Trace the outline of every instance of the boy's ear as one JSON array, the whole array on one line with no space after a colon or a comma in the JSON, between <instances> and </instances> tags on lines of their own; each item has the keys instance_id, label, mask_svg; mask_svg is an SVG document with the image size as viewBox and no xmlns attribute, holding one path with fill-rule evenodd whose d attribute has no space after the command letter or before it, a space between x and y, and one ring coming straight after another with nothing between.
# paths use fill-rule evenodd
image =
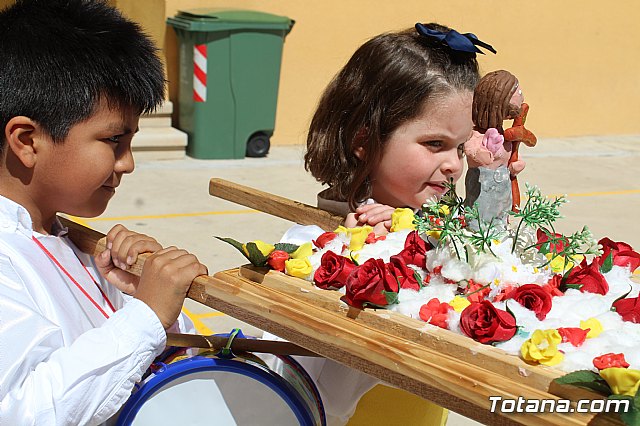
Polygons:
<instances>
[{"instance_id":1,"label":"boy's ear","mask_svg":"<svg viewBox=\"0 0 640 426\"><path fill-rule=\"evenodd\" d=\"M36 155L38 150L36 140L39 127L37 123L25 116L15 116L9 120L5 128L5 137L8 147L24 166L31 169L35 164L36 160Z\"/></svg>"}]
</instances>

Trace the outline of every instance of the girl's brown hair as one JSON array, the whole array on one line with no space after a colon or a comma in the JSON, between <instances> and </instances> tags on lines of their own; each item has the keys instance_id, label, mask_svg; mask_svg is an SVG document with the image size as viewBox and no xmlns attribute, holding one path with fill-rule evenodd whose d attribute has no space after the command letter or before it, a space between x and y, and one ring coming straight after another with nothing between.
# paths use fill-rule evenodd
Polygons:
<instances>
[{"instance_id":1,"label":"girl's brown hair","mask_svg":"<svg viewBox=\"0 0 640 426\"><path fill-rule=\"evenodd\" d=\"M305 167L320 183L329 185L335 200L348 202L351 210L371 195L372 189L368 178L373 168L381 159L385 143L394 130L407 121L419 116L427 101L455 91L473 91L479 79L478 65L474 54L452 50L445 43L419 35L414 28L399 32L382 34L371 39L360 47L324 91L311 123L307 139L307 151L305 155ZM447 33L449 28L436 24L425 24L428 28ZM355 149L363 147L361 158L355 156Z\"/></svg>"}]
</instances>

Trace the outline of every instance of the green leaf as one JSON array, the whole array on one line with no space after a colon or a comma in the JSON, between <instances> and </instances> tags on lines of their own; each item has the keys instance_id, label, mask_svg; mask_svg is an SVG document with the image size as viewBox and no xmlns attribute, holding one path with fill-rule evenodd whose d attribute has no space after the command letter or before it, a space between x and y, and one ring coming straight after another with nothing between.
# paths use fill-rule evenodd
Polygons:
<instances>
[{"instance_id":1,"label":"green leaf","mask_svg":"<svg viewBox=\"0 0 640 426\"><path fill-rule=\"evenodd\" d=\"M274 244L275 250L279 250L284 251L289 254L290 254L296 251L299 247L299 245L292 244L288 243L277 243L275 245Z\"/></svg>"},{"instance_id":2,"label":"green leaf","mask_svg":"<svg viewBox=\"0 0 640 426\"><path fill-rule=\"evenodd\" d=\"M384 291L383 289L382 294L386 297L387 303L387 304L391 305L392 304L397 304L398 302L398 293L396 292L392 292Z\"/></svg>"},{"instance_id":3,"label":"green leaf","mask_svg":"<svg viewBox=\"0 0 640 426\"><path fill-rule=\"evenodd\" d=\"M610 272L613 266L613 252L610 252L603 263L600 268L600 272L604 274L605 273Z\"/></svg>"},{"instance_id":4,"label":"green leaf","mask_svg":"<svg viewBox=\"0 0 640 426\"><path fill-rule=\"evenodd\" d=\"M248 259L254 266L259 267L265 266L267 263L267 257L262 254L254 242L250 242L246 244L247 251L249 254Z\"/></svg>"},{"instance_id":5,"label":"green leaf","mask_svg":"<svg viewBox=\"0 0 640 426\"><path fill-rule=\"evenodd\" d=\"M423 280L418 271L414 270L413 273L414 277L418 283L420 289L422 289L424 287Z\"/></svg>"},{"instance_id":6,"label":"green leaf","mask_svg":"<svg viewBox=\"0 0 640 426\"><path fill-rule=\"evenodd\" d=\"M518 325L516 335L523 338L528 339L530 335L530 332L524 330L524 328Z\"/></svg>"},{"instance_id":7,"label":"green leaf","mask_svg":"<svg viewBox=\"0 0 640 426\"><path fill-rule=\"evenodd\" d=\"M597 392L604 396L608 396L612 394L612 392L609 386L603 378L598 374L590 370L579 370L565 375L561 377L554 379L554 382L561 384L571 385L596 391Z\"/></svg>"},{"instance_id":8,"label":"green leaf","mask_svg":"<svg viewBox=\"0 0 640 426\"><path fill-rule=\"evenodd\" d=\"M610 400L626 400L631 401L629 405L630 409L625 412L623 411L618 413L622 421L627 425L631 426L635 426L640 424L640 411L636 405L633 398L629 396L625 395L611 395L607 398Z\"/></svg>"},{"instance_id":9,"label":"green leaf","mask_svg":"<svg viewBox=\"0 0 640 426\"><path fill-rule=\"evenodd\" d=\"M243 244L231 238L226 238L215 236L215 238L227 243L231 245L237 249L246 258L250 261L251 261L250 257L244 252L243 248Z\"/></svg>"},{"instance_id":10,"label":"green leaf","mask_svg":"<svg viewBox=\"0 0 640 426\"><path fill-rule=\"evenodd\" d=\"M354 252L350 251L349 256L349 257L353 263L357 266L359 266L359 265L358 261L354 258L352 253Z\"/></svg>"}]
</instances>

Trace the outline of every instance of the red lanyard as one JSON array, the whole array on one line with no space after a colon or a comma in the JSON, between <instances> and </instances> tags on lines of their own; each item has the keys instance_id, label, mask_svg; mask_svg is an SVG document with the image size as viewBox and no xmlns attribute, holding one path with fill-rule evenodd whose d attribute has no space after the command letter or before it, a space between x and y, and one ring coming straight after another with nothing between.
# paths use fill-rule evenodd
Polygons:
<instances>
[{"instance_id":1,"label":"red lanyard","mask_svg":"<svg viewBox=\"0 0 640 426\"><path fill-rule=\"evenodd\" d=\"M33 236L32 237L33 240L40 248L54 263L75 285L89 300L104 316L107 320L110 317L91 296L87 292L71 275L61 264L45 246ZM85 270L100 292L103 298L114 313L116 310L106 295L83 263L78 259Z\"/></svg>"}]
</instances>

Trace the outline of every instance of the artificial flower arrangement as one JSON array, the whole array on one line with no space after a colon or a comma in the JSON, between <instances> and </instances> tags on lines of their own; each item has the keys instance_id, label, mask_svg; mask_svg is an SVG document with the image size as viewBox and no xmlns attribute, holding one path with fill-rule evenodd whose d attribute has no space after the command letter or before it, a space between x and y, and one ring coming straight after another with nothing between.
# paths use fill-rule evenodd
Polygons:
<instances>
[{"instance_id":1,"label":"artificial flower arrangement","mask_svg":"<svg viewBox=\"0 0 640 426\"><path fill-rule=\"evenodd\" d=\"M377 237L369 226L354 228L340 227L301 245L282 243L273 245L258 241L243 244L228 238L219 238L237 247L255 266L265 266L312 282L319 288L343 292L342 300L354 308L390 309L421 320L428 324L466 335L480 343L493 345L532 364L553 366L570 373L557 381L590 388L613 398L632 399L632 412L622 414L623 420L633 425L640 410L640 286L631 280L632 273L640 264L640 254L627 244L603 238L596 242L587 227L570 235L558 234L553 223L561 217L559 207L567 201L565 197L547 198L535 187L527 186L526 201L519 211L510 213L510 226L481 220L476 206L468 207L456 194L453 184L441 200L426 203L418 214L409 209L398 209L393 213L391 233Z\"/></svg>"}]
</instances>

